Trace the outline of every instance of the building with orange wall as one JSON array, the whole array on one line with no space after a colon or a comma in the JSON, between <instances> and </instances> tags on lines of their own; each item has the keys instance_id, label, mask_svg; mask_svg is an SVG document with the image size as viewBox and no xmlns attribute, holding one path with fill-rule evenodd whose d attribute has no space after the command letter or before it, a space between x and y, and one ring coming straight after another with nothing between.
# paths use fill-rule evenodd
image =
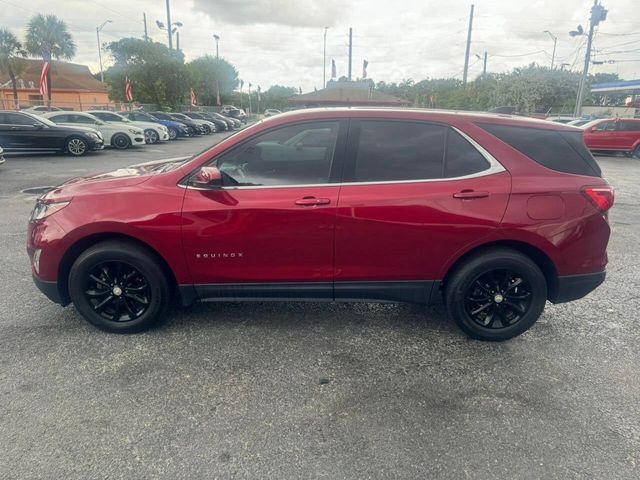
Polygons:
<instances>
[{"instance_id":1,"label":"building with orange wall","mask_svg":"<svg viewBox=\"0 0 640 480\"><path fill-rule=\"evenodd\" d=\"M69 110L88 110L94 108L106 108L115 104L109 100L107 85L94 77L87 66L59 61L52 61L51 69L52 95L52 105ZM42 60L24 59L24 70L16 76L18 87L18 101L21 108L45 104L47 100L42 98L39 91L39 81L42 68ZM9 76L6 72L0 72L0 109L14 109L12 85Z\"/></svg>"}]
</instances>

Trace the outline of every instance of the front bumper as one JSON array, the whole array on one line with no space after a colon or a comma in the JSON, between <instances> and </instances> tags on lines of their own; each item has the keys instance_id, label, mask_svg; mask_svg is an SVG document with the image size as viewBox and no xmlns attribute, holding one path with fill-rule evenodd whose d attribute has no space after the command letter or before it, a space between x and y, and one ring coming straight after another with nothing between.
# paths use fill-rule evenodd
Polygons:
<instances>
[{"instance_id":1,"label":"front bumper","mask_svg":"<svg viewBox=\"0 0 640 480\"><path fill-rule=\"evenodd\" d=\"M602 271L593 273L567 276L559 276L554 291L550 294L549 299L552 303L563 303L568 302L582 298L594 290L605 281L606 271Z\"/></svg>"},{"instance_id":2,"label":"front bumper","mask_svg":"<svg viewBox=\"0 0 640 480\"><path fill-rule=\"evenodd\" d=\"M59 304L63 306L69 304L63 300L61 296L59 291L57 282L53 281L45 281L32 274L33 281L38 289L48 298L55 303Z\"/></svg>"},{"instance_id":3,"label":"front bumper","mask_svg":"<svg viewBox=\"0 0 640 480\"><path fill-rule=\"evenodd\" d=\"M103 140L95 140L89 143L89 150L93 151L100 150L104 149L104 144Z\"/></svg>"}]
</instances>

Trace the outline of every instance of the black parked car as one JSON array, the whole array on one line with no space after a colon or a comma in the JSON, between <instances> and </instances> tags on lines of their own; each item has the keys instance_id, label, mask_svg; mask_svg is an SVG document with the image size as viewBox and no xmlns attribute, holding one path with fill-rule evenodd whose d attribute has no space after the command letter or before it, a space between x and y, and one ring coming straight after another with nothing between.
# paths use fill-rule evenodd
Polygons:
<instances>
[{"instance_id":1,"label":"black parked car","mask_svg":"<svg viewBox=\"0 0 640 480\"><path fill-rule=\"evenodd\" d=\"M221 113L214 112L210 112L207 114L214 118L220 119L228 124L230 129L241 128L242 124L239 120L226 116L219 114Z\"/></svg>"},{"instance_id":2,"label":"black parked car","mask_svg":"<svg viewBox=\"0 0 640 480\"><path fill-rule=\"evenodd\" d=\"M6 152L47 151L65 152L73 156L81 156L90 151L104 149L104 144L102 135L94 129L85 127L71 127L58 125L45 118L28 113L9 111L0 111L0 143Z\"/></svg>"},{"instance_id":3,"label":"black parked car","mask_svg":"<svg viewBox=\"0 0 640 480\"><path fill-rule=\"evenodd\" d=\"M190 118L194 119L205 120L211 122L215 124L218 132L227 130L229 129L228 125L224 122L218 119L214 119L210 117L206 114L201 112L183 112L183 114Z\"/></svg>"},{"instance_id":4,"label":"black parked car","mask_svg":"<svg viewBox=\"0 0 640 480\"><path fill-rule=\"evenodd\" d=\"M186 125L188 129L190 137L199 134L204 134L197 124L191 120L187 119L179 119L175 117L171 114L164 112L151 112L151 115L159 119L172 121L179 122Z\"/></svg>"}]
</instances>

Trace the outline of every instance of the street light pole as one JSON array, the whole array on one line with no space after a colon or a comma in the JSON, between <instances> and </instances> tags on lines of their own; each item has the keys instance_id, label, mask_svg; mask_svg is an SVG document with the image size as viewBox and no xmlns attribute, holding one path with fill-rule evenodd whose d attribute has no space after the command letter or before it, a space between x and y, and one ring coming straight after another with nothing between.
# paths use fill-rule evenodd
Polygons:
<instances>
[{"instance_id":1,"label":"street light pole","mask_svg":"<svg viewBox=\"0 0 640 480\"><path fill-rule=\"evenodd\" d=\"M216 46L216 59L220 58L219 57L219 44L220 36L216 34L213 35L213 36L215 40Z\"/></svg>"},{"instance_id":2,"label":"street light pole","mask_svg":"<svg viewBox=\"0 0 640 480\"><path fill-rule=\"evenodd\" d=\"M100 33L100 32L104 27L107 23L112 23L112 20L106 20L106 21L101 24L101 25L96 27L96 31L98 47L100 73L100 75L101 82L104 82L103 68L101 52Z\"/></svg>"},{"instance_id":3,"label":"street light pole","mask_svg":"<svg viewBox=\"0 0 640 480\"><path fill-rule=\"evenodd\" d=\"M551 69L555 68L554 67L555 56L556 50L557 41L557 37L547 30L543 31L548 34L553 40L554 44L553 45L553 50L551 64Z\"/></svg>"},{"instance_id":4,"label":"street light pole","mask_svg":"<svg viewBox=\"0 0 640 480\"><path fill-rule=\"evenodd\" d=\"M325 27L324 30L323 54L323 87L321 88L326 88L326 45L327 33L328 27Z\"/></svg>"},{"instance_id":5,"label":"street light pole","mask_svg":"<svg viewBox=\"0 0 640 480\"><path fill-rule=\"evenodd\" d=\"M169 50L172 50L172 35L171 26L172 24L171 19L170 4L170 0L166 0L166 4L167 24L168 40Z\"/></svg>"}]
</instances>

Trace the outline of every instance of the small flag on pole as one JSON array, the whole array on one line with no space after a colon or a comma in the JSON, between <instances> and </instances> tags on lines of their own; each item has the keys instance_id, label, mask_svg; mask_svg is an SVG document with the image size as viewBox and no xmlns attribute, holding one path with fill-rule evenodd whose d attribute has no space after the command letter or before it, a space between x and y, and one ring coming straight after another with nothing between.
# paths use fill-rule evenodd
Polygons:
<instances>
[{"instance_id":1,"label":"small flag on pole","mask_svg":"<svg viewBox=\"0 0 640 480\"><path fill-rule=\"evenodd\" d=\"M332 59L331 68L331 78L336 78L337 74L336 64L334 59Z\"/></svg>"},{"instance_id":2,"label":"small flag on pole","mask_svg":"<svg viewBox=\"0 0 640 480\"><path fill-rule=\"evenodd\" d=\"M363 64L362 77L363 79L367 78L367 67L369 62L367 60L363 60Z\"/></svg>"},{"instance_id":3,"label":"small flag on pole","mask_svg":"<svg viewBox=\"0 0 640 480\"><path fill-rule=\"evenodd\" d=\"M127 77L125 79L125 98L126 102L132 102L133 100L132 84L131 80Z\"/></svg>"},{"instance_id":4,"label":"small flag on pole","mask_svg":"<svg viewBox=\"0 0 640 480\"><path fill-rule=\"evenodd\" d=\"M49 89L48 76L50 70L51 62L50 58L47 56L45 56L43 66L41 73L39 87L40 94L42 95L43 99L48 96Z\"/></svg>"},{"instance_id":5,"label":"small flag on pole","mask_svg":"<svg viewBox=\"0 0 640 480\"><path fill-rule=\"evenodd\" d=\"M191 106L197 106L197 96L195 90L192 88L190 88L190 92Z\"/></svg>"}]
</instances>

